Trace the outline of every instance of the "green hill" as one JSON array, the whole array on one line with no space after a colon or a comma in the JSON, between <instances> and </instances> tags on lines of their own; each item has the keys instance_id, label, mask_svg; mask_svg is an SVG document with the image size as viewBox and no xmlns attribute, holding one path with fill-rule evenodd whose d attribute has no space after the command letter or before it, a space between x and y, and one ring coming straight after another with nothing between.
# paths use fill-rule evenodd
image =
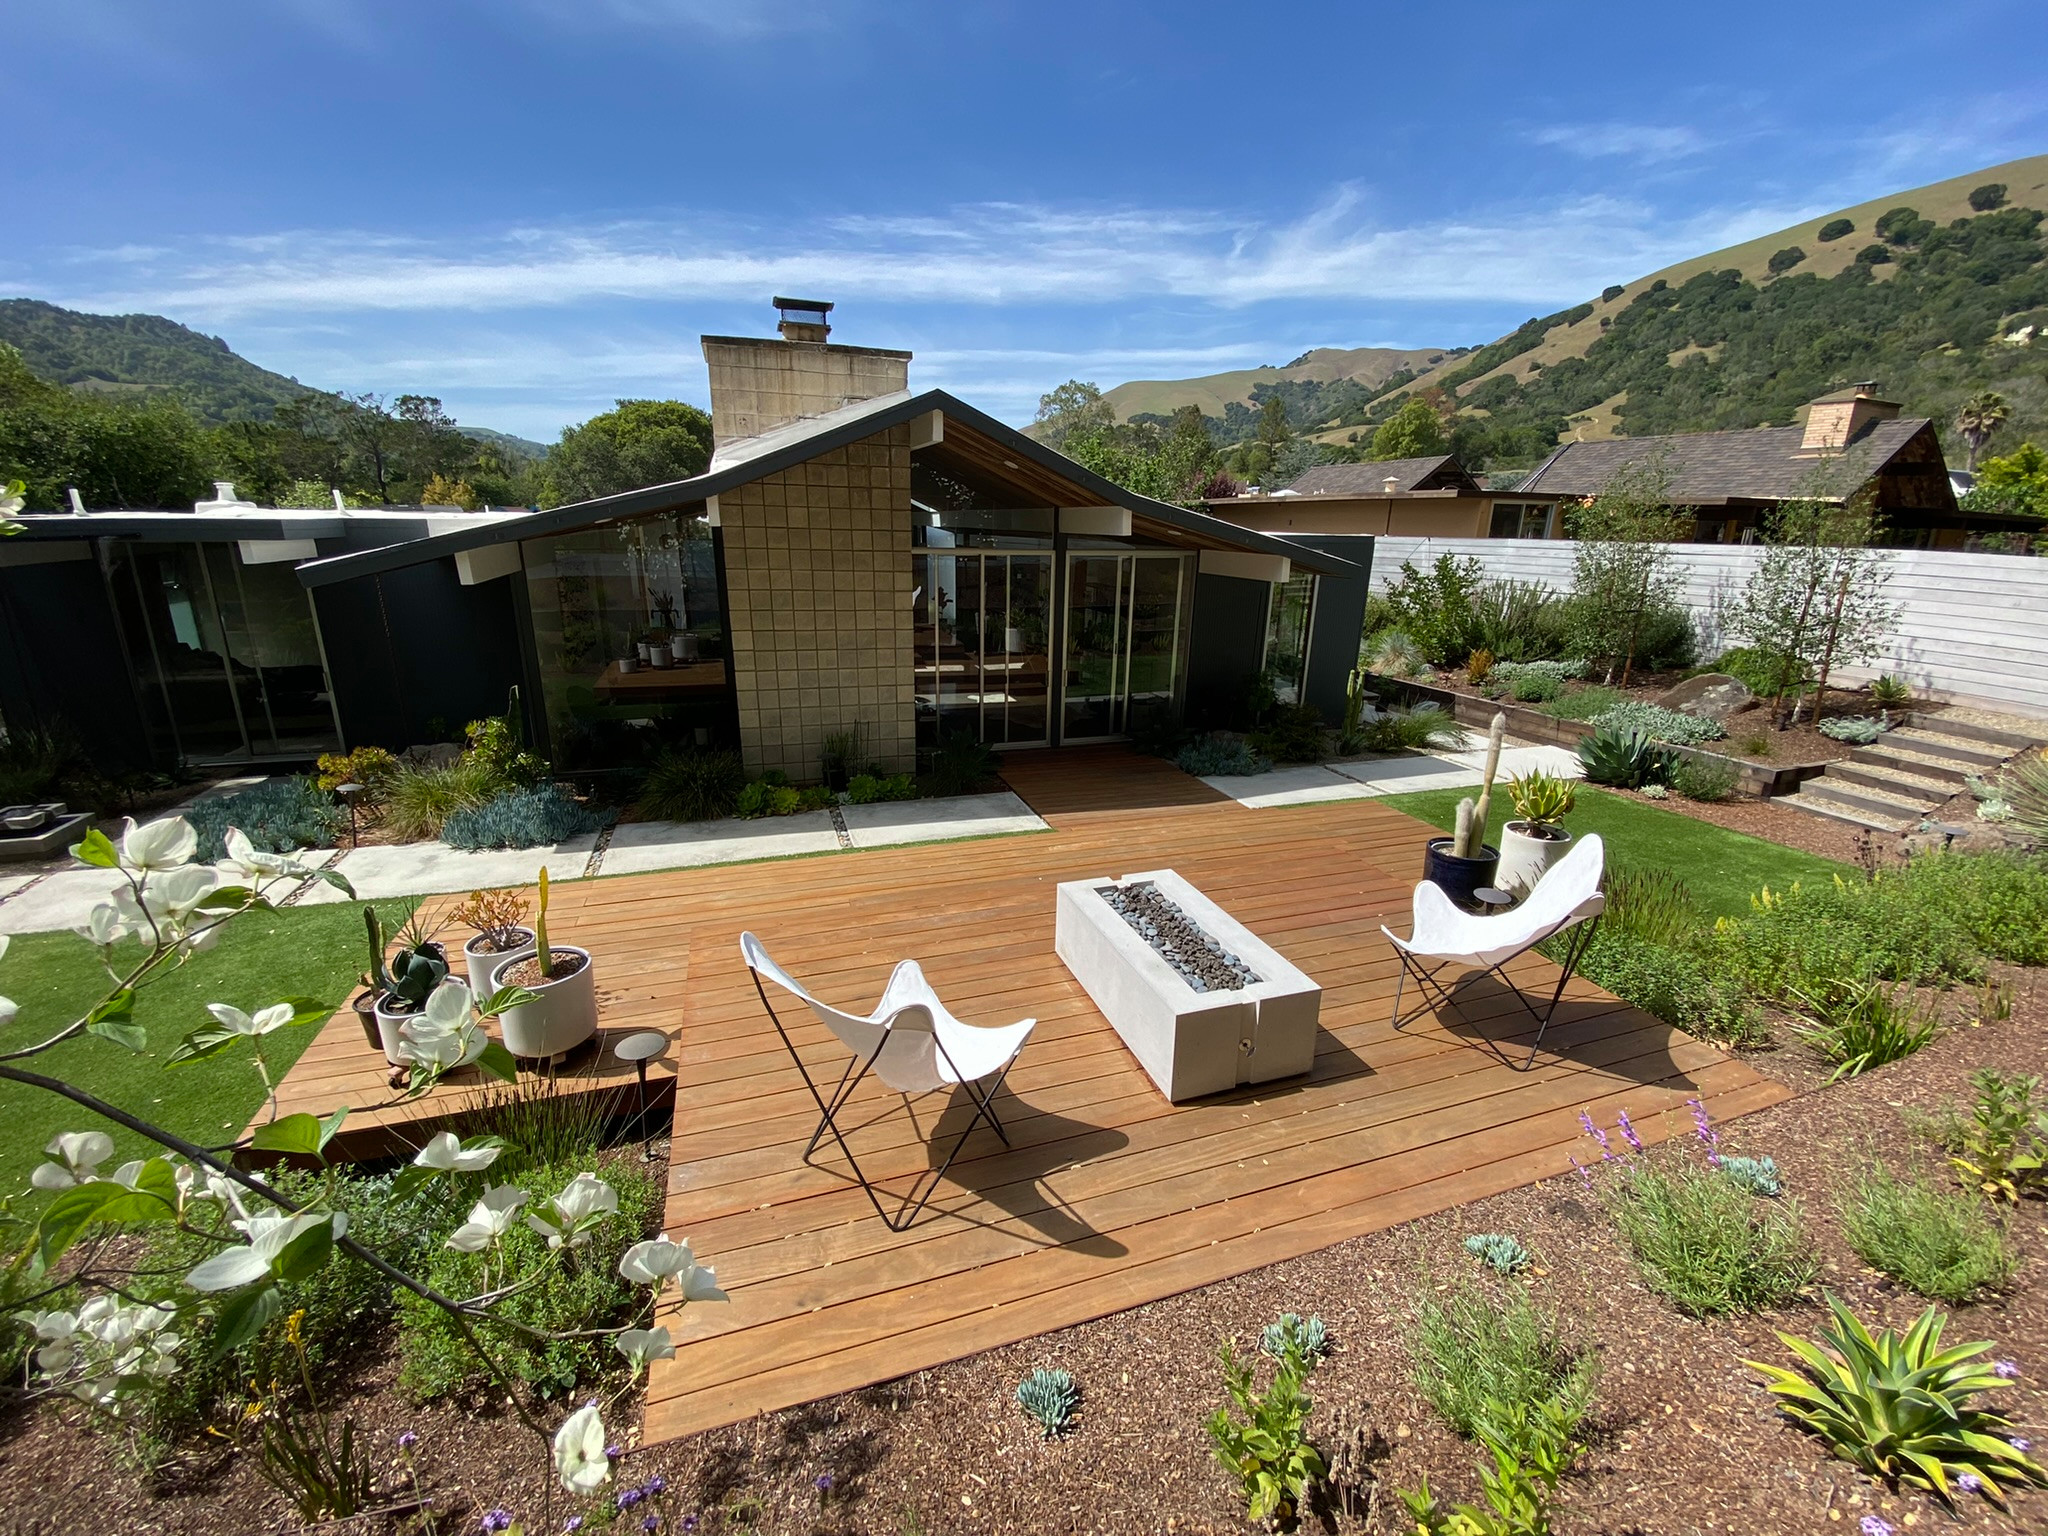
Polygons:
<instances>
[{"instance_id":1,"label":"green hill","mask_svg":"<svg viewBox=\"0 0 2048 1536\"><path fill-rule=\"evenodd\" d=\"M311 392L296 380L264 369L235 354L221 338L207 336L160 316L144 314L108 316L75 312L35 299L0 300L0 341L13 345L37 376L78 389L121 396L174 392L207 423L268 419L278 404Z\"/></svg>"},{"instance_id":2,"label":"green hill","mask_svg":"<svg viewBox=\"0 0 2048 1536\"><path fill-rule=\"evenodd\" d=\"M1223 420L1231 403L1249 408L1261 398L1261 386L1291 385L1325 385L1352 379L1370 394L1399 372L1424 370L1444 358L1447 349L1317 348L1285 366L1262 366L1182 380L1144 380L1122 383L1104 395L1122 421L1145 415L1169 416L1182 405L1197 404L1205 415Z\"/></svg>"}]
</instances>

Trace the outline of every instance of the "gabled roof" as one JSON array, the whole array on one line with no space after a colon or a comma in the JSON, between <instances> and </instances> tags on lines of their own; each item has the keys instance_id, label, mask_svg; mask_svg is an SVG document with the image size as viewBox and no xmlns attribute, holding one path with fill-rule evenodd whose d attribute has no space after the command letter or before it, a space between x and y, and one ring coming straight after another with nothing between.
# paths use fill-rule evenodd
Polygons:
<instances>
[{"instance_id":1,"label":"gabled roof","mask_svg":"<svg viewBox=\"0 0 2048 1536\"><path fill-rule=\"evenodd\" d=\"M1393 491L1444 490L1479 492L1480 486L1452 454L1351 464L1315 465L1293 481L1289 489L1300 495L1376 496L1385 493L1387 480L1394 479Z\"/></svg>"},{"instance_id":2,"label":"gabled roof","mask_svg":"<svg viewBox=\"0 0 2048 1536\"><path fill-rule=\"evenodd\" d=\"M1660 458L1670 474L1669 497L1677 505L1707 506L1736 501L1780 501L1808 494L1826 460L1813 453L1800 453L1805 429L1797 425L1706 433L1651 436L1565 444L1526 479L1520 489L1577 497L1598 495L1625 467ZM1843 457L1863 482L1879 474L1930 424L1925 418L1900 418L1876 422L1849 445Z\"/></svg>"},{"instance_id":3,"label":"gabled roof","mask_svg":"<svg viewBox=\"0 0 2048 1536\"><path fill-rule=\"evenodd\" d=\"M1176 531L1204 545L1281 556L1310 571L1347 575L1355 569L1350 563L1277 536L1258 533L1200 513L1130 492L945 392L934 390L915 395L893 394L789 425L719 451L712 468L691 478L447 532L401 545L305 562L296 569L303 584L314 587L416 565L468 550L697 506L714 497L934 411L1000 443L1012 455L1086 493L1095 505L1121 505L1140 518Z\"/></svg>"}]
</instances>

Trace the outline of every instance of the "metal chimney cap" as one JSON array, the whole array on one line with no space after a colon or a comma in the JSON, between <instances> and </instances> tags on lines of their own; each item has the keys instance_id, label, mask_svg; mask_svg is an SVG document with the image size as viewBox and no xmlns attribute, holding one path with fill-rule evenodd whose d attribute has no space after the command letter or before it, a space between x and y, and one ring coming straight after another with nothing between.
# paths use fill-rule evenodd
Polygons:
<instances>
[{"instance_id":1,"label":"metal chimney cap","mask_svg":"<svg viewBox=\"0 0 2048 1536\"><path fill-rule=\"evenodd\" d=\"M776 296L770 302L779 311L797 311L822 314L829 313L835 306L830 302Z\"/></svg>"}]
</instances>

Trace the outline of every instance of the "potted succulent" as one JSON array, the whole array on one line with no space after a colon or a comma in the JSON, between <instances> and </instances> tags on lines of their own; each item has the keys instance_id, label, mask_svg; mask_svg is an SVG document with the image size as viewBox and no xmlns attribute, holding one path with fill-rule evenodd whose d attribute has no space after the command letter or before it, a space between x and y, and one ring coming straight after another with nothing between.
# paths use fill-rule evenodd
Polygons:
<instances>
[{"instance_id":1,"label":"potted succulent","mask_svg":"<svg viewBox=\"0 0 2048 1536\"><path fill-rule=\"evenodd\" d=\"M504 960L531 954L535 947L533 930L523 925L529 905L523 896L512 890L476 891L453 914L456 921L474 929L473 936L464 943L463 952L471 992L478 997L489 996L491 972Z\"/></svg>"},{"instance_id":2,"label":"potted succulent","mask_svg":"<svg viewBox=\"0 0 2048 1536\"><path fill-rule=\"evenodd\" d=\"M1496 885L1518 897L1525 897L1569 847L1573 837L1560 823L1575 807L1576 787L1572 781L1538 770L1508 780L1508 792L1517 817L1504 825Z\"/></svg>"},{"instance_id":3,"label":"potted succulent","mask_svg":"<svg viewBox=\"0 0 2048 1536\"><path fill-rule=\"evenodd\" d=\"M366 908L366 926L373 966L372 973L379 991L375 1011L379 1042L387 1061L396 1067L406 1062L400 1050L402 1026L421 1012L428 999L448 973L445 950L419 925L416 912L399 932L399 947L387 962L384 956L384 933L374 908Z\"/></svg>"},{"instance_id":4,"label":"potted succulent","mask_svg":"<svg viewBox=\"0 0 2048 1536\"><path fill-rule=\"evenodd\" d=\"M1497 712L1491 724L1482 790L1476 802L1468 797L1459 801L1453 837L1430 839L1425 849L1424 878L1440 887L1455 904L1470 911L1480 907L1473 893L1495 884L1499 850L1483 841L1489 812L1491 792L1505 733L1505 715Z\"/></svg>"},{"instance_id":5,"label":"potted succulent","mask_svg":"<svg viewBox=\"0 0 2048 1536\"><path fill-rule=\"evenodd\" d=\"M598 1027L593 957L584 949L550 943L546 925L550 880L544 866L538 879L538 900L533 924L534 946L532 953L502 960L493 965L489 991L519 988L523 998L500 1014L504 1046L516 1057L543 1058L560 1055L592 1037Z\"/></svg>"}]
</instances>

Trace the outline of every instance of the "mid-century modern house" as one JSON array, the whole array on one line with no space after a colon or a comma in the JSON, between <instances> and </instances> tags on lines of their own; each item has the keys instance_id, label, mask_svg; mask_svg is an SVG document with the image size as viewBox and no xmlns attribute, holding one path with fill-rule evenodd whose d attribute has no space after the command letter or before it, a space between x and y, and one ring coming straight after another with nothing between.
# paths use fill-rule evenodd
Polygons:
<instances>
[{"instance_id":1,"label":"mid-century modern house","mask_svg":"<svg viewBox=\"0 0 2048 1536\"><path fill-rule=\"evenodd\" d=\"M1657 461L1669 475L1669 499L1697 514L1696 542L1754 542L1764 516L1789 500L1818 495L1835 500L1864 494L1886 523L1889 542L1910 547L1963 548L1973 532L2037 528L2036 521L1959 512L1936 429L1928 419L1902 417L1900 404L1883 399L1865 382L1812 401L1802 424L1709 433L1635 437L1563 444L1522 483L1521 493L1573 499L1598 495L1626 466Z\"/></svg>"},{"instance_id":2,"label":"mid-century modern house","mask_svg":"<svg viewBox=\"0 0 2048 1536\"><path fill-rule=\"evenodd\" d=\"M1209 501L1206 506L1214 515L1248 528L1286 535L1301 533L1406 536L1522 538L1556 537L1556 493L1489 490L1451 454L1373 462L1313 466L1282 491Z\"/></svg>"},{"instance_id":3,"label":"mid-century modern house","mask_svg":"<svg viewBox=\"0 0 2048 1536\"><path fill-rule=\"evenodd\" d=\"M395 748L444 736L522 689L530 733L564 770L600 773L651 728L669 740L737 743L750 769L814 780L826 735L859 730L867 760L908 770L918 750L963 730L1004 750L1122 738L1168 716L1199 724L1228 717L1265 671L1281 693L1338 713L1361 627L1372 540L1353 536L1278 537L1128 492L940 390L910 393L907 352L829 344L825 303L782 300L779 338L705 337L717 450L697 477L540 512L457 515L242 510L36 516L0 549L0 708L10 726L94 713L93 744L115 761L284 761L367 741Z\"/></svg>"}]
</instances>

